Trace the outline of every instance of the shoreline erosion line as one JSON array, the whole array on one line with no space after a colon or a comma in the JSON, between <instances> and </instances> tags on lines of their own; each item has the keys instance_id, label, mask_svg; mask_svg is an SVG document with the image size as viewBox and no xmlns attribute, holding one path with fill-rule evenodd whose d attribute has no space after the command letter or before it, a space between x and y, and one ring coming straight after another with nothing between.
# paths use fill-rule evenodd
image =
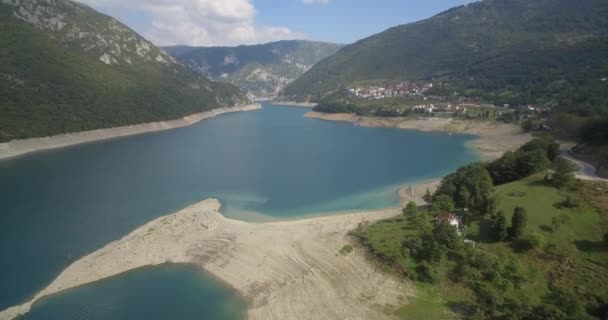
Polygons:
<instances>
[{"instance_id":1,"label":"shoreline erosion line","mask_svg":"<svg viewBox=\"0 0 608 320\"><path fill-rule=\"evenodd\" d=\"M42 298L61 291L104 279L133 269L169 263L192 264L229 286L248 301L247 319L304 319L312 312L320 317L338 315L342 318L383 319L387 316L378 306L401 305L414 296L414 289L407 281L387 275L368 262L363 250L357 249L346 257L338 254L341 247L351 242L348 232L362 223L370 223L400 215L400 207L292 220L255 223L225 218L219 211L221 206L218 200L207 199L170 215L158 218L136 229L131 233L72 263L48 286L39 292L29 301L0 312L0 320L11 319L28 312L34 303ZM310 111L306 117L328 120L352 122L367 127L392 127L428 131L443 131L476 134L479 140L486 139L480 144L471 143L484 159L492 159L530 140L531 136L511 126L504 125L445 121L430 124L429 120L403 120L357 117L353 115L318 115ZM437 179L411 184L398 190L401 207L410 200L424 205L422 197L428 188L432 193L441 181Z\"/></svg>"},{"instance_id":2,"label":"shoreline erosion line","mask_svg":"<svg viewBox=\"0 0 608 320\"><path fill-rule=\"evenodd\" d=\"M208 199L170 215L158 218L136 229L131 233L72 263L49 285L24 304L12 307L0 312L0 320L12 319L28 312L36 301L52 294L117 275L135 269L169 263L194 264L231 287L248 301L247 319L306 319L311 312L321 318L330 318L334 315L350 319L389 319L378 305L400 305L413 296L413 289L407 281L386 275L366 261L365 253L357 249L347 256L340 255L338 250L351 241L347 231L356 228L359 223L369 223L401 214L399 209L391 209L290 221L259 223L250 223L226 218L219 213L220 203L214 199Z\"/></svg>"},{"instance_id":3,"label":"shoreline erosion line","mask_svg":"<svg viewBox=\"0 0 608 320\"><path fill-rule=\"evenodd\" d=\"M494 160L500 157L507 151L514 151L533 138L531 134L525 132L518 126L511 124L495 123L471 120L439 119L427 120L398 118L400 117L390 118L360 116L349 113L324 113L313 111L304 114L308 118L340 122L346 122L365 127L381 127L427 131L446 132L460 134L470 134L478 137L466 145L472 149L480 155L482 161L489 161Z\"/></svg>"},{"instance_id":4,"label":"shoreline erosion line","mask_svg":"<svg viewBox=\"0 0 608 320\"><path fill-rule=\"evenodd\" d=\"M204 112L190 115L179 119L147 123L137 124L119 127L99 129L81 132L69 133L46 137L14 140L0 144L0 160L19 156L39 151L61 148L81 144L143 134L168 130L189 126L210 118L223 114L236 112L257 110L262 108L260 103L251 104L240 106L219 108Z\"/></svg>"}]
</instances>

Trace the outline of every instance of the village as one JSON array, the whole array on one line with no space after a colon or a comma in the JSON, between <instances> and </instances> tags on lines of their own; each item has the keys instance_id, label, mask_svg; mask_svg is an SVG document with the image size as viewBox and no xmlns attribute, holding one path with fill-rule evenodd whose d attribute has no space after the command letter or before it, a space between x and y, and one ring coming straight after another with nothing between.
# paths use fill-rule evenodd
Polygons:
<instances>
[{"instance_id":1,"label":"village","mask_svg":"<svg viewBox=\"0 0 608 320\"><path fill-rule=\"evenodd\" d=\"M349 88L348 91L349 95L362 99L375 100L393 97L422 96L424 93L433 88L433 83L427 83L420 85L410 81L405 81L392 85L391 85L386 88L374 85L365 87Z\"/></svg>"},{"instance_id":2,"label":"village","mask_svg":"<svg viewBox=\"0 0 608 320\"><path fill-rule=\"evenodd\" d=\"M490 118L490 114L506 123L518 119L541 121L547 119L551 112L549 108L539 108L533 105L511 106L507 104L503 106L496 106L492 104L482 103L479 98L471 97L462 97L454 98L434 94L430 92L434 87L434 83L418 83L410 81L403 81L395 84L382 86L378 85L362 85L345 89L347 95L358 100L369 101L370 105L366 111L358 110L360 114L383 116L406 116L414 114L420 116L437 116L485 118ZM408 101L404 103L398 103L401 107L389 102L384 106L381 102L391 98Z\"/></svg>"}]
</instances>

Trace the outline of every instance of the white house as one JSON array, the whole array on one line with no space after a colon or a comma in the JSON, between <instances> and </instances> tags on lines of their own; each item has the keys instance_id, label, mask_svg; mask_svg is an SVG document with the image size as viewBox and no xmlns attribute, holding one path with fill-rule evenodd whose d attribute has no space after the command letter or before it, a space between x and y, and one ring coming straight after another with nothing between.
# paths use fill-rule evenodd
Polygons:
<instances>
[{"instance_id":1,"label":"white house","mask_svg":"<svg viewBox=\"0 0 608 320\"><path fill-rule=\"evenodd\" d=\"M440 212L437 216L436 220L438 224L439 223L447 223L454 227L458 230L458 234L460 234L460 229L462 225L462 221L460 217L453 213L444 212Z\"/></svg>"}]
</instances>

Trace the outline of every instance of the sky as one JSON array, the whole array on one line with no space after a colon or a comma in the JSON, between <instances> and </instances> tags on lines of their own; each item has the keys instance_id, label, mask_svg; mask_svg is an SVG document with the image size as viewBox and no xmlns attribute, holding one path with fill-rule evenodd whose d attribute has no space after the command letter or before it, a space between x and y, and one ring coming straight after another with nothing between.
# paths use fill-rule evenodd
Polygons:
<instances>
[{"instance_id":1,"label":"sky","mask_svg":"<svg viewBox=\"0 0 608 320\"><path fill-rule=\"evenodd\" d=\"M157 45L231 46L245 44L254 44L289 39L303 39L348 44L382 31L390 27L424 19L455 6L465 4L471 0L279 0L79 0L104 13L111 15L127 25Z\"/></svg>"}]
</instances>

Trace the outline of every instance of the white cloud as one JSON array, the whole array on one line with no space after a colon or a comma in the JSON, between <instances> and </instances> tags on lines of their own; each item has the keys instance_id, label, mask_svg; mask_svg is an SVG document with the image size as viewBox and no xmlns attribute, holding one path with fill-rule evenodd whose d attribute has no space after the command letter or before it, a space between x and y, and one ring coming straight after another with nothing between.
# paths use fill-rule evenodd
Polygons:
<instances>
[{"instance_id":1,"label":"white cloud","mask_svg":"<svg viewBox=\"0 0 608 320\"><path fill-rule=\"evenodd\" d=\"M266 42L287 39L304 38L302 34L293 31L286 27L268 26L258 26L255 22L256 10L251 0L103 0L79 0L112 15L118 17L135 14L146 16L145 22L139 21L121 21L132 26L146 38L159 45L168 45L181 44L207 46L249 44Z\"/></svg>"}]
</instances>

